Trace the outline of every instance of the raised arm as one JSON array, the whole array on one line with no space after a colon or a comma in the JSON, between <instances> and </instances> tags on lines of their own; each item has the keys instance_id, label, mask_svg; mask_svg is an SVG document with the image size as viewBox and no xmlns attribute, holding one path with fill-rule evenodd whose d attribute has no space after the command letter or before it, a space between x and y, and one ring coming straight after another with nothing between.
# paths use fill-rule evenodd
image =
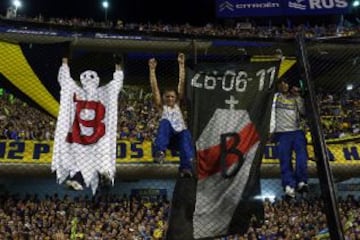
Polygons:
<instances>
[{"instance_id":1,"label":"raised arm","mask_svg":"<svg viewBox=\"0 0 360 240\"><path fill-rule=\"evenodd\" d=\"M120 64L116 63L115 66L115 72L113 74L113 84L115 84L110 87L114 87L118 89L119 90L121 90L123 86L124 75L123 72L122 68Z\"/></svg>"},{"instance_id":2,"label":"raised arm","mask_svg":"<svg viewBox=\"0 0 360 240\"><path fill-rule=\"evenodd\" d=\"M296 99L296 103L300 114L303 116L305 115L305 107L304 100L301 96L297 96Z\"/></svg>"},{"instance_id":3,"label":"raised arm","mask_svg":"<svg viewBox=\"0 0 360 240\"><path fill-rule=\"evenodd\" d=\"M156 69L157 63L156 59L152 58L151 58L148 63L149 67L149 73L150 83L153 95L153 99L155 104L157 107L161 107L162 103L161 101L161 97L157 82L156 73Z\"/></svg>"},{"instance_id":4,"label":"raised arm","mask_svg":"<svg viewBox=\"0 0 360 240\"><path fill-rule=\"evenodd\" d=\"M293 86L295 87L292 87L290 91L291 91L292 94L295 98L296 103L297 107L298 110L301 115L304 116L305 114L305 107L304 100L300 95L300 88Z\"/></svg>"},{"instance_id":5,"label":"raised arm","mask_svg":"<svg viewBox=\"0 0 360 240\"><path fill-rule=\"evenodd\" d=\"M68 58L64 58L66 57L62 58L62 64L59 70L58 75L58 81L61 87L65 85L63 84L66 84L66 82L73 82L73 81L70 74L70 69L68 65Z\"/></svg>"},{"instance_id":6,"label":"raised arm","mask_svg":"<svg viewBox=\"0 0 360 240\"><path fill-rule=\"evenodd\" d=\"M185 92L185 55L183 53L179 53L178 57L179 71L179 77L178 90L179 100L183 99Z\"/></svg>"}]
</instances>

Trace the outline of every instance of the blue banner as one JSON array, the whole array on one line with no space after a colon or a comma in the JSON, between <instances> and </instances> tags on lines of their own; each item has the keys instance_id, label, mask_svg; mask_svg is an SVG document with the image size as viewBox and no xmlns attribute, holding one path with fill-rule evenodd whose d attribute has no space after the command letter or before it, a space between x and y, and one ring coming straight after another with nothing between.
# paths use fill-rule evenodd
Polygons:
<instances>
[{"instance_id":1,"label":"blue banner","mask_svg":"<svg viewBox=\"0 0 360 240\"><path fill-rule=\"evenodd\" d=\"M350 4L345 0L285 0L284 3L285 15L302 15L335 14L333 15L340 14L345 14L349 12L350 8Z\"/></svg>"},{"instance_id":2,"label":"blue banner","mask_svg":"<svg viewBox=\"0 0 360 240\"><path fill-rule=\"evenodd\" d=\"M283 15L282 0L256 0L252 1L244 0L216 0L216 9L217 17L222 18L242 17L245 16L272 16Z\"/></svg>"},{"instance_id":3,"label":"blue banner","mask_svg":"<svg viewBox=\"0 0 360 240\"><path fill-rule=\"evenodd\" d=\"M345 0L256 0L252 1L244 0L216 0L216 9L217 17L222 18L230 18L248 16L270 16L293 15L307 15L330 14L345 14L349 12L350 8L350 4Z\"/></svg>"}]
</instances>

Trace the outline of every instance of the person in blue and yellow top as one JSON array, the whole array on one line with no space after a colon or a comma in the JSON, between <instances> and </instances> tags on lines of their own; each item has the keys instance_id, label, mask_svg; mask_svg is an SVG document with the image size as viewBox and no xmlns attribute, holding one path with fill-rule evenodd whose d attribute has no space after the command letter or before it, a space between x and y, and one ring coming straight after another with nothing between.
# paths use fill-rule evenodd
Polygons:
<instances>
[{"instance_id":1,"label":"person in blue and yellow top","mask_svg":"<svg viewBox=\"0 0 360 240\"><path fill-rule=\"evenodd\" d=\"M300 90L298 87L294 86L290 88L288 83L281 79L278 83L278 93L275 94L273 102L271 121L270 132L274 134L273 138L276 143L277 155L280 161L282 185L287 196L292 198L295 197L295 190L302 192L307 191L308 187L307 183L308 177L307 163L308 157L306 145L307 145L305 135L300 125L301 117L305 115L304 101L300 94ZM296 159L295 170L292 164L292 156L294 151L296 155Z\"/></svg>"},{"instance_id":2,"label":"person in blue and yellow top","mask_svg":"<svg viewBox=\"0 0 360 240\"><path fill-rule=\"evenodd\" d=\"M156 73L157 62L155 58L150 59L148 63L149 67L149 75L153 96L154 103L161 115L161 119L159 125L154 145L155 145L155 162L163 163L166 149L170 146L175 146L180 153L180 165L179 167L180 177L192 177L193 174L192 163L194 156L194 149L191 134L187 127L181 110L179 105L184 96L185 82L185 55L182 53L178 53L179 75L178 90L168 89L164 90L163 94L161 97L157 82Z\"/></svg>"}]
</instances>

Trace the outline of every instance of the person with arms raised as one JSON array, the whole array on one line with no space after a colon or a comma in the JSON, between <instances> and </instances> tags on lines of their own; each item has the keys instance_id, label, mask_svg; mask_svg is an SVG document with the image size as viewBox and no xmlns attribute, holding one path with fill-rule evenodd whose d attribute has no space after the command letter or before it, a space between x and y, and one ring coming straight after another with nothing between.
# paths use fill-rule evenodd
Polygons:
<instances>
[{"instance_id":1,"label":"person with arms raised","mask_svg":"<svg viewBox=\"0 0 360 240\"><path fill-rule=\"evenodd\" d=\"M149 67L149 72L150 82L152 90L154 103L161 115L156 137L154 144L155 144L155 162L162 163L165 159L165 151L170 146L175 146L180 153L180 164L179 169L180 177L193 177L193 170L192 163L194 156L194 150L191 133L187 128L180 106L180 102L184 99L185 83L185 55L181 53L178 54L179 76L178 89L165 89L162 96L161 96L157 81L156 73L157 63L155 58L150 59L148 63Z\"/></svg>"}]
</instances>

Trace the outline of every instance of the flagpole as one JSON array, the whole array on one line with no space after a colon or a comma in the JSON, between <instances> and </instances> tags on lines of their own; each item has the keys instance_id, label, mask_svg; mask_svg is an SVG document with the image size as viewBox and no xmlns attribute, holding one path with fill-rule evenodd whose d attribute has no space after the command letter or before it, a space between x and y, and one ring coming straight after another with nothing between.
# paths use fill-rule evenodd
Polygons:
<instances>
[{"instance_id":1,"label":"flagpole","mask_svg":"<svg viewBox=\"0 0 360 240\"><path fill-rule=\"evenodd\" d=\"M298 33L296 37L299 57L298 58L301 68L301 73L305 81L307 89L307 95L305 99L310 122L310 127L315 156L319 178L322 196L324 203L330 237L333 240L344 240L343 228L338 210L333 176L329 163L330 159L327 153L327 149L320 121L320 118L316 95L314 88L313 81L311 78L311 71L305 46L304 33Z\"/></svg>"}]
</instances>

